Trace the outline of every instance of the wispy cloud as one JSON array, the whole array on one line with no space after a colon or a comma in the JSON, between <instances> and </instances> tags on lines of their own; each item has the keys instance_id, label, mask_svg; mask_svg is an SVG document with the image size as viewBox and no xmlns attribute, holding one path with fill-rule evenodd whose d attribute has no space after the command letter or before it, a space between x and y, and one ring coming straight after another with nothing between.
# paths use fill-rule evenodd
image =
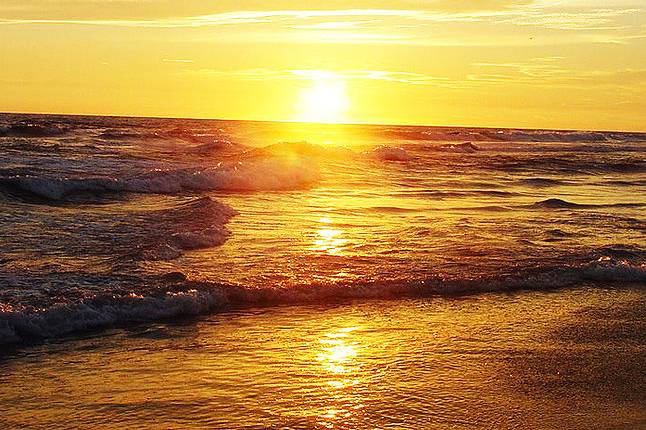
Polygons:
<instances>
[{"instance_id":1,"label":"wispy cloud","mask_svg":"<svg viewBox=\"0 0 646 430\"><path fill-rule=\"evenodd\" d=\"M646 69L584 70L571 69L560 64L566 58L556 56L534 58L525 62L509 63L475 63L471 65L476 71L464 74L464 79L415 72L386 70L356 70L278 69L261 68L237 70L203 69L184 69L183 73L208 75L253 80L288 79L311 80L329 79L350 80L375 80L415 85L427 85L455 87L469 85L470 81L492 82L513 81L526 83L543 84L586 82L591 83L609 82L646 83Z\"/></svg>"},{"instance_id":2,"label":"wispy cloud","mask_svg":"<svg viewBox=\"0 0 646 430\"><path fill-rule=\"evenodd\" d=\"M377 70L338 70L334 71L309 69L282 69L278 70L261 68L256 69L234 70L203 69L191 70L184 70L184 72L201 74L216 75L226 77L233 77L251 80L284 79L318 80L322 79L339 80L352 80L356 79L367 80L377 80L403 83L419 85L442 85L451 81L449 78L429 75L427 74L399 71Z\"/></svg>"},{"instance_id":3,"label":"wispy cloud","mask_svg":"<svg viewBox=\"0 0 646 430\"><path fill-rule=\"evenodd\" d=\"M494 10L459 11L436 11L421 9L349 9L327 10L278 10L256 11L235 11L185 17L141 20L135 19L0 19L1 24L67 24L146 27L191 27L279 22L283 21L357 17L364 18L372 18L376 17L389 18L397 17L423 21L444 22L478 22L487 21L563 29L583 29L618 28L614 23L617 18L637 13L641 9L596 9L576 11L553 10L535 7ZM306 24L293 24L299 28L314 28L312 29L353 27L372 21L341 21L337 20Z\"/></svg>"},{"instance_id":4,"label":"wispy cloud","mask_svg":"<svg viewBox=\"0 0 646 430\"><path fill-rule=\"evenodd\" d=\"M544 57L534 58L529 61L521 63L475 63L472 65L482 69L501 71L510 71L522 76L533 78L545 78L568 74L569 70L563 68L558 64L564 57L556 56Z\"/></svg>"},{"instance_id":5,"label":"wispy cloud","mask_svg":"<svg viewBox=\"0 0 646 430\"><path fill-rule=\"evenodd\" d=\"M164 58L163 57L162 62L175 63L193 63L194 61L190 59L170 59Z\"/></svg>"},{"instance_id":6,"label":"wispy cloud","mask_svg":"<svg viewBox=\"0 0 646 430\"><path fill-rule=\"evenodd\" d=\"M183 17L147 19L0 19L0 25L23 25L36 24L126 27L161 29L197 29L205 27L238 26L240 30L237 34L249 41L254 37L260 41L273 39L268 34L287 36L294 32L291 42L298 43L301 36L309 34L308 42L357 43L394 43L416 45L475 45L559 43L559 38L555 32L567 32L571 38L567 41L617 43L628 43L642 39L644 30L635 24L634 16L644 16L644 11L639 8L594 8L590 7L566 8L554 2L500 1L488 1L489 7L469 8L466 1L459 2L452 8L447 7L432 9L434 2L429 2L427 8L413 9L354 9L234 11ZM542 29L541 36L532 42L530 37L519 37L518 27ZM474 26L468 31L478 31L479 38L464 37L466 26ZM252 27L259 27L257 34L252 31ZM236 37L232 31L226 37Z\"/></svg>"},{"instance_id":7,"label":"wispy cloud","mask_svg":"<svg viewBox=\"0 0 646 430\"><path fill-rule=\"evenodd\" d=\"M430 75L426 74L401 71L375 70L348 70L332 72L322 72L315 70L287 70L286 72L294 76L305 79L316 79L325 78L350 80L354 79L377 80L402 83L418 85L444 85L451 82L449 78Z\"/></svg>"},{"instance_id":8,"label":"wispy cloud","mask_svg":"<svg viewBox=\"0 0 646 430\"><path fill-rule=\"evenodd\" d=\"M627 28L627 26L617 24L618 18L633 15L641 11L638 9L594 9L586 11L552 11L541 9L534 9L522 14L516 14L500 20L501 22L524 26L531 26L562 30L614 30Z\"/></svg>"},{"instance_id":9,"label":"wispy cloud","mask_svg":"<svg viewBox=\"0 0 646 430\"><path fill-rule=\"evenodd\" d=\"M352 80L389 82L396 84L430 86L455 89L471 87L473 83L463 80L457 80L447 77L415 72L384 70L327 70L305 69L276 69L256 68L257 69L234 70L202 69L186 69L181 72L193 75L213 76L254 81L279 80L300 80L304 81L333 80L354 81Z\"/></svg>"},{"instance_id":10,"label":"wispy cloud","mask_svg":"<svg viewBox=\"0 0 646 430\"><path fill-rule=\"evenodd\" d=\"M561 86L586 88L604 86L609 86L618 88L627 87L640 91L646 90L646 69L638 69L622 68L611 70L572 69L560 64L564 58L560 57L547 57L543 58L535 58L525 62L509 63L476 63L472 65L477 69L465 78L470 81L482 84L496 84L500 83L509 84L517 84L537 86Z\"/></svg>"},{"instance_id":11,"label":"wispy cloud","mask_svg":"<svg viewBox=\"0 0 646 430\"><path fill-rule=\"evenodd\" d=\"M412 17L422 12L413 10L377 9L343 9L341 10L287 10L265 11L235 11L189 17L167 18L144 20L116 20L110 19L100 20L86 19L0 19L0 24L66 24L89 25L122 26L166 28L196 27L240 24L246 24L280 22L292 19L297 20L316 18L345 17Z\"/></svg>"},{"instance_id":12,"label":"wispy cloud","mask_svg":"<svg viewBox=\"0 0 646 430\"><path fill-rule=\"evenodd\" d=\"M325 30L352 29L362 28L367 24L372 24L380 22L376 20L364 20L362 21L328 21L310 24L301 24L287 26L290 28L297 29Z\"/></svg>"},{"instance_id":13,"label":"wispy cloud","mask_svg":"<svg viewBox=\"0 0 646 430\"><path fill-rule=\"evenodd\" d=\"M557 86L585 88L598 87L632 88L636 91L643 91L646 87L646 69L584 70L569 68L561 64L566 59L562 57L538 57L525 62L509 63L474 63L471 70L465 73L463 77L453 77L406 71L388 70L357 70L275 69L260 68L237 70L203 69L185 69L180 72L186 74L255 81L280 80L299 80L306 81L329 80L339 80L350 81L354 80L387 82L395 84L429 86L450 89L471 89L484 86L502 84L525 85L535 87L553 87Z\"/></svg>"}]
</instances>

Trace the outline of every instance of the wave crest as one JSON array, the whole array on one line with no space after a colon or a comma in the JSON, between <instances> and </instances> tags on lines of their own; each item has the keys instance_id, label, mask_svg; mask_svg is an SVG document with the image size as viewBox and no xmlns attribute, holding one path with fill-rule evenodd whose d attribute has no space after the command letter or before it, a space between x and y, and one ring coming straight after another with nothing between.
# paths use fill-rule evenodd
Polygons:
<instances>
[{"instance_id":1,"label":"wave crest","mask_svg":"<svg viewBox=\"0 0 646 430\"><path fill-rule=\"evenodd\" d=\"M66 177L18 175L0 178L0 183L46 199L59 200L70 194L83 193L96 194L114 192L123 192L165 194L172 194L184 191L256 191L287 190L304 188L318 181L320 177L317 165L307 159L288 159L268 158L270 159L248 160L231 163L221 163L214 167L204 167L163 170L155 170L133 177Z\"/></svg>"},{"instance_id":2,"label":"wave crest","mask_svg":"<svg viewBox=\"0 0 646 430\"><path fill-rule=\"evenodd\" d=\"M644 205L640 203L621 203L599 204L582 204L570 202L559 198L549 198L535 203L531 206L532 208L549 209L592 209L597 208L620 207L641 207Z\"/></svg>"},{"instance_id":3,"label":"wave crest","mask_svg":"<svg viewBox=\"0 0 646 430\"><path fill-rule=\"evenodd\" d=\"M444 279L440 277L416 281L362 282L347 284L302 285L286 288L261 287L257 288L185 280L184 276L176 273L148 280L144 283L155 285L146 293L98 296L80 303L59 304L44 310L22 310L0 305L0 344L63 336L72 333L132 323L204 314L228 308L263 305L306 303L320 303L351 299L383 299L411 297L470 295L489 292L506 292L520 290L547 290L576 286L588 283L595 285L612 284L616 286L646 284L646 264L632 264L625 260L616 260L609 257L603 257L587 264L529 271L512 276L497 276L468 279Z\"/></svg>"},{"instance_id":4,"label":"wave crest","mask_svg":"<svg viewBox=\"0 0 646 430\"><path fill-rule=\"evenodd\" d=\"M184 250L207 248L221 245L227 240L231 233L225 226L233 216L238 215L237 211L227 205L207 197L203 197L171 209L159 211L148 218L145 224L160 232L162 227L167 226L166 232L161 232L163 236L160 240L161 244ZM151 232L144 237L154 237L154 232Z\"/></svg>"},{"instance_id":5,"label":"wave crest","mask_svg":"<svg viewBox=\"0 0 646 430\"><path fill-rule=\"evenodd\" d=\"M390 161L408 161L416 158L404 149L400 147L395 147L383 145L375 148L368 154L372 157L379 160Z\"/></svg>"},{"instance_id":6,"label":"wave crest","mask_svg":"<svg viewBox=\"0 0 646 430\"><path fill-rule=\"evenodd\" d=\"M16 137L27 138L50 137L55 137L64 135L69 131L68 128L56 124L38 123L34 123L26 121L20 121L0 128L0 137Z\"/></svg>"},{"instance_id":7,"label":"wave crest","mask_svg":"<svg viewBox=\"0 0 646 430\"><path fill-rule=\"evenodd\" d=\"M474 153L480 150L477 146L470 142L463 142L465 143L454 144L450 144L440 145L440 149L444 151L450 152L463 153Z\"/></svg>"}]
</instances>

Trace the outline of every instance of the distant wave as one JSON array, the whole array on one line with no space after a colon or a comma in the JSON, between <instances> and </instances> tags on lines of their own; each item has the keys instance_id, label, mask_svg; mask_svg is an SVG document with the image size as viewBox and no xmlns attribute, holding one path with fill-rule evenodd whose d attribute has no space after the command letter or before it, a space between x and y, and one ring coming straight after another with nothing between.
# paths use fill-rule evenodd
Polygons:
<instances>
[{"instance_id":1,"label":"distant wave","mask_svg":"<svg viewBox=\"0 0 646 430\"><path fill-rule=\"evenodd\" d=\"M138 131L134 129L121 130L119 129L110 129L99 133L97 137L104 140L124 140L135 139L140 140L161 139L164 137L157 132L151 131Z\"/></svg>"},{"instance_id":2,"label":"distant wave","mask_svg":"<svg viewBox=\"0 0 646 430\"><path fill-rule=\"evenodd\" d=\"M21 121L21 122L14 123L4 127L0 128L0 137L22 137L27 138L50 137L62 136L68 132L68 128L55 124L48 124L34 123Z\"/></svg>"},{"instance_id":3,"label":"distant wave","mask_svg":"<svg viewBox=\"0 0 646 430\"><path fill-rule=\"evenodd\" d=\"M211 190L234 191L287 190L307 187L320 179L319 170L315 163L305 159L275 159L274 158L226 163L221 163L214 167L202 167L165 170L153 170L147 173L131 177L72 177L19 175L0 177L0 185L16 188L33 195L54 200L59 200L70 194L81 193L90 193L95 194L115 192L170 194L186 191L200 191Z\"/></svg>"},{"instance_id":4,"label":"distant wave","mask_svg":"<svg viewBox=\"0 0 646 430\"><path fill-rule=\"evenodd\" d=\"M23 139L13 139L2 143L3 150L9 150L19 152L25 152L44 153L49 154L61 152L64 148L61 144L51 142L51 140Z\"/></svg>"},{"instance_id":5,"label":"distant wave","mask_svg":"<svg viewBox=\"0 0 646 430\"><path fill-rule=\"evenodd\" d=\"M530 130L504 130L494 131L484 130L483 135L493 140L523 142L606 142L614 140L613 134L601 132L571 131Z\"/></svg>"},{"instance_id":6,"label":"distant wave","mask_svg":"<svg viewBox=\"0 0 646 430\"><path fill-rule=\"evenodd\" d=\"M494 140L505 141L528 142L583 142L588 143L601 142L642 142L646 141L646 133L628 132L577 131L563 131L541 130L500 130L496 131L490 130L485 130L482 135L488 137Z\"/></svg>"},{"instance_id":7,"label":"distant wave","mask_svg":"<svg viewBox=\"0 0 646 430\"><path fill-rule=\"evenodd\" d=\"M368 154L370 157L381 160L388 161L408 161L416 158L404 149L400 147L394 147L382 145L375 148L370 152Z\"/></svg>"},{"instance_id":8,"label":"distant wave","mask_svg":"<svg viewBox=\"0 0 646 430\"><path fill-rule=\"evenodd\" d=\"M583 204L571 202L557 198L549 198L529 205L522 205L504 206L494 205L474 206L447 208L445 210L466 211L507 211L515 209L536 209L547 210L552 209L556 210L561 209L577 210L590 209L617 208L638 208L646 206L646 204L640 203L619 203L597 204ZM448 193L450 195L455 193Z\"/></svg>"},{"instance_id":9,"label":"distant wave","mask_svg":"<svg viewBox=\"0 0 646 430\"><path fill-rule=\"evenodd\" d=\"M446 199L483 196L503 198L509 198L518 194L512 191L494 190L466 189L464 190L459 189L457 190L444 190L426 189L424 190L416 190L409 192L399 194L400 197L409 197L428 198L441 200Z\"/></svg>"},{"instance_id":10,"label":"distant wave","mask_svg":"<svg viewBox=\"0 0 646 430\"><path fill-rule=\"evenodd\" d=\"M589 205L585 205L569 202L561 199L555 198L550 198L534 203L532 207L542 208L557 209L573 209L584 208L589 207Z\"/></svg>"},{"instance_id":11,"label":"distant wave","mask_svg":"<svg viewBox=\"0 0 646 430\"><path fill-rule=\"evenodd\" d=\"M490 129L455 128L439 127L398 127L385 129L384 132L387 136L399 139L425 141L490 141L513 142L562 142L566 143L573 142L595 143L632 142L646 142L646 133L628 132L567 131L547 130Z\"/></svg>"},{"instance_id":12,"label":"distant wave","mask_svg":"<svg viewBox=\"0 0 646 430\"><path fill-rule=\"evenodd\" d=\"M530 206L535 208L554 209L580 209L593 208L616 207L641 207L645 204L637 203L623 203L601 204L580 204L571 202L557 198L550 198L535 203Z\"/></svg>"},{"instance_id":13,"label":"distant wave","mask_svg":"<svg viewBox=\"0 0 646 430\"><path fill-rule=\"evenodd\" d=\"M546 290L578 286L587 283L603 285L609 283L615 286L632 285L646 286L646 265L605 257L586 264L525 271L512 276L495 276L472 279L449 279L435 278L417 281L363 282L348 284L305 285L283 288L260 287L256 288L186 280L185 276L180 273L173 273L143 282L151 287L138 293L133 286L133 292L94 297L79 303L59 304L44 310L0 308L0 345L39 339L58 337L78 332L133 323L204 314L232 307L261 306L284 304L321 303L352 299L390 299L407 297L450 296L521 290Z\"/></svg>"},{"instance_id":14,"label":"distant wave","mask_svg":"<svg viewBox=\"0 0 646 430\"><path fill-rule=\"evenodd\" d=\"M507 206L493 205L483 205L479 206L474 206L458 207L446 208L447 211L452 211L461 212L465 211L470 212L472 211L477 212L505 212L511 210L512 208Z\"/></svg>"},{"instance_id":15,"label":"distant wave","mask_svg":"<svg viewBox=\"0 0 646 430\"><path fill-rule=\"evenodd\" d=\"M646 179L637 179L635 180L612 180L604 181L601 183L608 185L616 186L639 187L646 187Z\"/></svg>"},{"instance_id":16,"label":"distant wave","mask_svg":"<svg viewBox=\"0 0 646 430\"><path fill-rule=\"evenodd\" d=\"M160 129L136 128L131 128L124 129L106 129L97 135L98 139L109 140L169 140L174 139L197 145L221 142L226 142L230 143L226 136L221 130L197 129L193 129L177 127L167 130Z\"/></svg>"},{"instance_id":17,"label":"distant wave","mask_svg":"<svg viewBox=\"0 0 646 430\"><path fill-rule=\"evenodd\" d=\"M439 148L444 151L462 153L472 153L476 152L480 150L477 146L470 142L463 142L465 143L454 144L450 144L440 145Z\"/></svg>"},{"instance_id":18,"label":"distant wave","mask_svg":"<svg viewBox=\"0 0 646 430\"><path fill-rule=\"evenodd\" d=\"M401 213L416 212L419 210L407 208L395 206L375 206L367 209L374 212L385 213Z\"/></svg>"},{"instance_id":19,"label":"distant wave","mask_svg":"<svg viewBox=\"0 0 646 430\"><path fill-rule=\"evenodd\" d=\"M222 139L220 140L214 140L206 143L202 143L195 146L189 148L189 152L197 154L201 154L208 155L212 153L217 152L228 149L236 149L240 150L243 146L227 140Z\"/></svg>"},{"instance_id":20,"label":"distant wave","mask_svg":"<svg viewBox=\"0 0 646 430\"><path fill-rule=\"evenodd\" d=\"M529 156L521 158L516 155L497 155L478 161L479 166L506 172L529 172L536 174L543 175L547 172L560 175L602 173L635 173L646 172L646 161L643 157L622 155L614 158L579 157L575 155L567 154L560 156L537 156L533 154L528 154Z\"/></svg>"},{"instance_id":21,"label":"distant wave","mask_svg":"<svg viewBox=\"0 0 646 430\"><path fill-rule=\"evenodd\" d=\"M162 137L167 137L176 138L194 144L211 144L217 142L228 142L228 140L221 130L217 129L193 129L181 127L175 127L175 128L162 132Z\"/></svg>"},{"instance_id":22,"label":"distant wave","mask_svg":"<svg viewBox=\"0 0 646 430\"><path fill-rule=\"evenodd\" d=\"M527 185L535 187L547 187L554 186L563 185L567 182L560 179L547 178L539 177L534 177L532 178L528 178L519 180L523 185Z\"/></svg>"}]
</instances>

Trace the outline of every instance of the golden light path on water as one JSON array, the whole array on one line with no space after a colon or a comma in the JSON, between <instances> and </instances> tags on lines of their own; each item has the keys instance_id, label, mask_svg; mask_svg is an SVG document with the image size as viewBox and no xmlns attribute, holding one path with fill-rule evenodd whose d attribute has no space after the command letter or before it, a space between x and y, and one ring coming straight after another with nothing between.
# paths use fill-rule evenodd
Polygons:
<instances>
[{"instance_id":1,"label":"golden light path on water","mask_svg":"<svg viewBox=\"0 0 646 430\"><path fill-rule=\"evenodd\" d=\"M360 400L346 395L345 390L349 387L355 386L361 383L361 367L357 356L360 349L360 335L356 333L359 327L345 327L337 330L325 333L319 341L322 349L317 358L321 365L322 373L322 378L327 386L326 390L330 400L330 406L321 417L324 420L320 423L331 429L334 425L334 421L341 419L346 419L357 413L363 406Z\"/></svg>"},{"instance_id":2,"label":"golden light path on water","mask_svg":"<svg viewBox=\"0 0 646 430\"><path fill-rule=\"evenodd\" d=\"M454 299L352 302L341 305L286 306L209 316L193 324L158 324L41 346L32 352L52 352L22 356L0 366L0 411L5 422L20 428L65 428L52 423L75 423L76 427L106 429L213 428L369 429L380 428L420 429L473 428L563 429L614 428L611 423L624 422L628 430L643 422L643 395L637 390L645 379L638 364L643 355L643 291L582 289L557 294L493 295ZM622 319L608 320L604 313L617 305L626 312ZM627 340L624 350L605 340L610 335Z\"/></svg>"},{"instance_id":3,"label":"golden light path on water","mask_svg":"<svg viewBox=\"0 0 646 430\"><path fill-rule=\"evenodd\" d=\"M332 255L337 254L341 254L345 246L349 241L343 237L344 231L338 228L334 228L333 221L328 217L322 217L318 220L321 228L316 231L317 236L313 242L313 246L312 249L316 251L321 251Z\"/></svg>"}]
</instances>

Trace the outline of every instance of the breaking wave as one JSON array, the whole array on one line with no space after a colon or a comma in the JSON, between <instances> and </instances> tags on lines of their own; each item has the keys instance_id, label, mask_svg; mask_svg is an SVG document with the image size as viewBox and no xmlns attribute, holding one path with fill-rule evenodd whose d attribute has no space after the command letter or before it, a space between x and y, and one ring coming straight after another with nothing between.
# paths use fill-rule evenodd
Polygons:
<instances>
[{"instance_id":1,"label":"breaking wave","mask_svg":"<svg viewBox=\"0 0 646 430\"><path fill-rule=\"evenodd\" d=\"M78 303L58 304L45 309L15 309L9 306L0 307L0 344L16 343L47 338L53 338L80 332L129 324L205 314L231 308L239 307L332 302L353 299L387 299L411 297L470 295L491 292L507 292L519 290L548 290L571 287L587 284L646 285L646 265L634 264L609 257L603 257L590 263L579 265L528 271L511 276L498 276L469 279L442 279L441 277L417 281L361 282L349 284L333 284L305 285L283 288L260 287L255 288L187 280L181 273L174 273L154 279L146 280L145 284L153 286L141 293L135 292L97 296Z\"/></svg>"},{"instance_id":2,"label":"breaking wave","mask_svg":"<svg viewBox=\"0 0 646 430\"><path fill-rule=\"evenodd\" d=\"M135 215L140 221L141 226L135 235L130 238L131 243L126 245L135 250L125 255L128 259L167 260L177 258L182 254L182 250L209 248L221 245L228 239L231 233L225 226L238 212L229 206L208 197L202 197L169 209L159 210Z\"/></svg>"},{"instance_id":3,"label":"breaking wave","mask_svg":"<svg viewBox=\"0 0 646 430\"><path fill-rule=\"evenodd\" d=\"M208 190L229 191L256 191L287 190L304 188L318 181L320 177L319 170L315 163L304 159L291 160L273 159L262 159L228 163L221 163L214 167L203 167L164 170L154 170L147 173L131 177L66 177L18 175L0 178L0 184L21 190L30 194L52 200L59 200L70 194L83 193L97 194L115 192L170 194L186 191L204 191Z\"/></svg>"}]
</instances>

